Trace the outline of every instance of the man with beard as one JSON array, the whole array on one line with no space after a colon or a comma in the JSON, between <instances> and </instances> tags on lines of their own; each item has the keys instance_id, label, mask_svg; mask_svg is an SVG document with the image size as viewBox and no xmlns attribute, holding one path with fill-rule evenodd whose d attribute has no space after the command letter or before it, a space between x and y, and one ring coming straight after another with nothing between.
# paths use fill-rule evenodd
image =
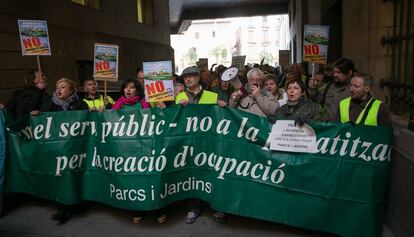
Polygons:
<instances>
[{"instance_id":1,"label":"man with beard","mask_svg":"<svg viewBox=\"0 0 414 237\"><path fill-rule=\"evenodd\" d=\"M334 65L334 82L328 85L322 102L324 113L324 120L333 120L340 101L350 96L351 95L350 88L350 81L353 75L356 71L354 63L350 59L344 58L340 58Z\"/></svg>"},{"instance_id":2,"label":"man with beard","mask_svg":"<svg viewBox=\"0 0 414 237\"><path fill-rule=\"evenodd\" d=\"M386 107L380 100L375 99L372 95L371 91L373 84L373 78L368 74L360 73L356 73L352 78L350 85L351 96L341 100L334 119L333 121L344 123L350 122L354 124L362 124L372 126L384 125L385 126L391 126L390 116Z\"/></svg>"}]
</instances>

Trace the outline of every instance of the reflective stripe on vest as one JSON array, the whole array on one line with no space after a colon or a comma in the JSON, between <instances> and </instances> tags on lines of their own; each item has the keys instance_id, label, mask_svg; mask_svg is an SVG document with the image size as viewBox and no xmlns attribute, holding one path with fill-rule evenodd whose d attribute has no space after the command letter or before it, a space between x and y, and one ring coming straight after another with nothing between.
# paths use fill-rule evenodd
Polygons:
<instances>
[{"instance_id":1,"label":"reflective stripe on vest","mask_svg":"<svg viewBox=\"0 0 414 237\"><path fill-rule=\"evenodd\" d=\"M378 113L380 105L382 102L379 100L374 99L374 101L371 107L365 120L364 125L376 126L378 125L377 120ZM349 112L351 97L349 97L340 101L340 115L341 123L346 123L350 121ZM365 112L366 108L373 98L371 98L371 99L366 105L364 109L362 110L357 119L356 124L360 124L360 123Z\"/></svg>"},{"instance_id":2,"label":"reflective stripe on vest","mask_svg":"<svg viewBox=\"0 0 414 237\"><path fill-rule=\"evenodd\" d=\"M104 108L106 107L104 102L103 97L102 95L99 95L99 97L93 100L88 99L84 98L83 100L88 106L88 108ZM110 104L112 104L114 103L112 98L108 96L109 97L107 97Z\"/></svg>"},{"instance_id":3,"label":"reflective stripe on vest","mask_svg":"<svg viewBox=\"0 0 414 237\"><path fill-rule=\"evenodd\" d=\"M205 90L203 90L203 92L199 101L198 104L216 104L217 102L218 94L216 93ZM184 99L184 100L188 100L188 97L186 93L184 92L182 92L178 94L175 99L175 103L178 104L179 102L180 101Z\"/></svg>"}]
</instances>

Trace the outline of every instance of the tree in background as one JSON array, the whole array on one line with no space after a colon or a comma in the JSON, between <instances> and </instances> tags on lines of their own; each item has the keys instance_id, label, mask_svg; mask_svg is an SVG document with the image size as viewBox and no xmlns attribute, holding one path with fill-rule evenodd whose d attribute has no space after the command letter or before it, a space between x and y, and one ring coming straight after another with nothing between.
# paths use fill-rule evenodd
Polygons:
<instances>
[{"instance_id":1,"label":"tree in background","mask_svg":"<svg viewBox=\"0 0 414 237\"><path fill-rule=\"evenodd\" d=\"M215 58L217 64L224 64L222 63L226 62L227 56L227 50L223 45L219 45L210 51L210 56Z\"/></svg>"},{"instance_id":2,"label":"tree in background","mask_svg":"<svg viewBox=\"0 0 414 237\"><path fill-rule=\"evenodd\" d=\"M274 64L274 58L272 54L268 52L264 51L262 51L259 53L259 57L261 61L264 58L263 64L267 64L272 65Z\"/></svg>"},{"instance_id":3,"label":"tree in background","mask_svg":"<svg viewBox=\"0 0 414 237\"><path fill-rule=\"evenodd\" d=\"M186 54L184 55L183 60L184 58L183 63L184 67L190 66L194 66L198 60L198 56L195 47L192 47L188 49Z\"/></svg>"}]
</instances>

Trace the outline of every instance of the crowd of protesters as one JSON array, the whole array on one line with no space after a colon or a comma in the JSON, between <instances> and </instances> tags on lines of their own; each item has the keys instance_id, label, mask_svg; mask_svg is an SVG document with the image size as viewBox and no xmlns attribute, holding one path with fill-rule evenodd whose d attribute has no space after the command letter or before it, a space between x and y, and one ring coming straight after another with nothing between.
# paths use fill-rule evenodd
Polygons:
<instances>
[{"instance_id":1,"label":"crowd of protesters","mask_svg":"<svg viewBox=\"0 0 414 237\"><path fill-rule=\"evenodd\" d=\"M220 80L222 74L227 68L222 65L207 68L189 67L183 70L181 76L174 75L175 102L166 102L150 103L145 100L144 87L144 72L138 68L134 79L124 80L121 87L119 100L115 101L110 97L99 94L96 81L92 79L84 81L85 98L79 98L74 80L63 78L57 81L55 91L51 97L45 91L47 80L45 74L33 69L26 77L27 88L15 93L5 106L17 118L28 116L35 116L42 112L80 110L85 110L101 112L110 109L118 110L122 109L137 110L154 107L163 108L170 106L186 106L190 104L216 104L222 107L228 106L265 117L272 123L282 119L294 120L299 126L314 121L323 121L370 125L375 126L380 125L391 126L390 118L385 104L373 97L372 90L375 80L368 74L358 72L353 62L346 58L342 58L328 65L320 65L320 70L311 75L307 72L305 64L292 63L288 73L283 73L277 68L267 65L260 65L246 66L238 71L237 77L230 81ZM189 210L184 221L189 224L194 223L201 213L199 200L189 200ZM59 205L56 213L52 215L52 219L63 223L70 218L75 206ZM166 221L167 217L165 209L158 210L157 220L160 224ZM221 212L216 212L213 217L218 221L223 223L226 219L226 214ZM133 219L134 223L139 223L145 213L136 211Z\"/></svg>"}]
</instances>

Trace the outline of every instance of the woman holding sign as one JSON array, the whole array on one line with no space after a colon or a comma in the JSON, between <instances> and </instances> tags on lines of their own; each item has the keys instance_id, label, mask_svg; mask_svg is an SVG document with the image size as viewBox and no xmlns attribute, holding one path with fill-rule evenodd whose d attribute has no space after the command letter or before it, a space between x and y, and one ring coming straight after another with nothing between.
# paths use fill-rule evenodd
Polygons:
<instances>
[{"instance_id":1,"label":"woman holding sign","mask_svg":"<svg viewBox=\"0 0 414 237\"><path fill-rule=\"evenodd\" d=\"M277 120L295 120L295 123L301 126L306 123L312 120L315 121L321 120L321 109L319 105L309 100L305 96L306 88L304 84L301 80L292 80L287 83L286 89L288 97L287 103L281 107L275 112L274 116L269 116L269 120L273 123Z\"/></svg>"},{"instance_id":2,"label":"woman holding sign","mask_svg":"<svg viewBox=\"0 0 414 237\"><path fill-rule=\"evenodd\" d=\"M123 83L121 87L121 91L119 92L123 95L115 103L112 107L112 109L117 110L121 109L125 109L129 110L132 109L151 108L150 103L146 102L143 88L139 82L138 80L132 79L128 79L123 82Z\"/></svg>"}]
</instances>

